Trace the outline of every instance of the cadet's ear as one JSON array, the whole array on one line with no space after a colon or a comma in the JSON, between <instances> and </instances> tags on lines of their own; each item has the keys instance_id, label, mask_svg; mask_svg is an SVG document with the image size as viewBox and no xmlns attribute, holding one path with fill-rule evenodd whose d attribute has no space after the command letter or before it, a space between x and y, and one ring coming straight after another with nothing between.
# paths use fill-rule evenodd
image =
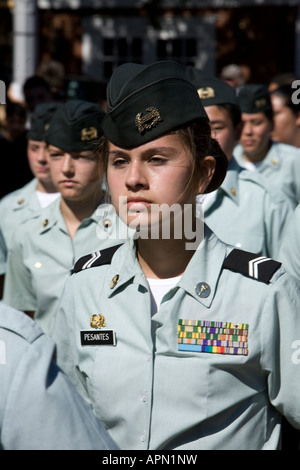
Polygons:
<instances>
[{"instance_id":1,"label":"cadet's ear","mask_svg":"<svg viewBox=\"0 0 300 470\"><path fill-rule=\"evenodd\" d=\"M198 191L197 194L203 194L208 186L213 176L215 169L216 165L216 161L214 157L212 156L207 156L205 157L204 157L201 163L201 173L198 181L198 185L196 189Z\"/></svg>"}]
</instances>

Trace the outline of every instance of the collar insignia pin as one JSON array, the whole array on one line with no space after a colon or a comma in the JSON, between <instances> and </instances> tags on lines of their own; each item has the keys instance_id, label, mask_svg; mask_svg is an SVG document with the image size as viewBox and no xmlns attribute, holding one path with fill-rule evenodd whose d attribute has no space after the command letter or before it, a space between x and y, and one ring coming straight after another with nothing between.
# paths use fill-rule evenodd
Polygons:
<instances>
[{"instance_id":1,"label":"collar insignia pin","mask_svg":"<svg viewBox=\"0 0 300 470\"><path fill-rule=\"evenodd\" d=\"M115 275L112 279L110 283L110 288L113 289L116 285L118 281L119 277L118 273L117 275Z\"/></svg>"}]
</instances>

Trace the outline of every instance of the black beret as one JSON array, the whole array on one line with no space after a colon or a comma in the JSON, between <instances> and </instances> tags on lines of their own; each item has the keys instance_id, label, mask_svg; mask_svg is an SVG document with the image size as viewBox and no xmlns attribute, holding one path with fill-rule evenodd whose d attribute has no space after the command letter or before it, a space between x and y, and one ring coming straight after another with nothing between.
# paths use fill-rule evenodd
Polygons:
<instances>
[{"instance_id":1,"label":"black beret","mask_svg":"<svg viewBox=\"0 0 300 470\"><path fill-rule=\"evenodd\" d=\"M48 102L44 103L38 104L35 108L31 118L30 128L27 134L27 138L33 140L41 142L45 140L45 135L48 128L51 120L56 111L62 104L58 102Z\"/></svg>"},{"instance_id":2,"label":"black beret","mask_svg":"<svg viewBox=\"0 0 300 470\"><path fill-rule=\"evenodd\" d=\"M97 104L83 100L77 100L75 99L65 102L62 107L58 108L51 121L46 134L45 139L47 143L68 152L91 150L95 148L99 143L99 138L103 136L103 131L101 125L106 112Z\"/></svg>"},{"instance_id":3,"label":"black beret","mask_svg":"<svg viewBox=\"0 0 300 470\"><path fill-rule=\"evenodd\" d=\"M267 86L262 84L248 84L241 87L238 92L238 98L240 105L241 110L243 113L252 114L272 110L272 105L269 92Z\"/></svg>"},{"instance_id":4,"label":"black beret","mask_svg":"<svg viewBox=\"0 0 300 470\"><path fill-rule=\"evenodd\" d=\"M239 102L237 97L236 90L231 86L222 80L215 77L203 77L200 71L194 68L190 67L187 70L187 75L191 82L196 88L199 96L204 106L220 105L230 103L239 106Z\"/></svg>"},{"instance_id":5,"label":"black beret","mask_svg":"<svg viewBox=\"0 0 300 470\"><path fill-rule=\"evenodd\" d=\"M174 61L160 61L147 66L133 63L127 63L120 66L114 71L108 84L107 101L107 113L103 123L104 133L111 142L123 148L128 148L138 146L157 138L165 133L188 124L200 118L208 118L195 89L186 77L184 66Z\"/></svg>"}]
</instances>

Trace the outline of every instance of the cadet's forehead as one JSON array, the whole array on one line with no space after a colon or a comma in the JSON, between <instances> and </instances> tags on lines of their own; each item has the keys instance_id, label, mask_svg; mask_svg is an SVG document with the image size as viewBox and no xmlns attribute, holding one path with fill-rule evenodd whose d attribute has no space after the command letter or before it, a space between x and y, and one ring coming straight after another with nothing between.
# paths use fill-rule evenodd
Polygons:
<instances>
[{"instance_id":1,"label":"cadet's forehead","mask_svg":"<svg viewBox=\"0 0 300 470\"><path fill-rule=\"evenodd\" d=\"M258 121L268 121L268 119L265 114L264 112L258 112L256 113L242 113L242 120L243 122Z\"/></svg>"},{"instance_id":2,"label":"cadet's forehead","mask_svg":"<svg viewBox=\"0 0 300 470\"><path fill-rule=\"evenodd\" d=\"M109 141L108 144L108 149L110 154L113 155L124 153L133 154L138 154L159 152L170 153L170 152L177 153L184 144L185 143L182 138L180 133L176 132L167 133L162 136L140 145L135 147L128 148L124 148L120 147Z\"/></svg>"},{"instance_id":3,"label":"cadet's forehead","mask_svg":"<svg viewBox=\"0 0 300 470\"><path fill-rule=\"evenodd\" d=\"M205 107L206 112L211 123L214 120L225 120L229 119L229 114L227 110L221 105L213 105Z\"/></svg>"}]
</instances>

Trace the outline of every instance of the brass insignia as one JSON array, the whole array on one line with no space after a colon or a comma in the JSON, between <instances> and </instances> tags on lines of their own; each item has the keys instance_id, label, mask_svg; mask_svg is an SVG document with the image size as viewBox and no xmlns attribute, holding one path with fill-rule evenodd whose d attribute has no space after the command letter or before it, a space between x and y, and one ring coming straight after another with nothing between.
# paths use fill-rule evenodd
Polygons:
<instances>
[{"instance_id":1,"label":"brass insignia","mask_svg":"<svg viewBox=\"0 0 300 470\"><path fill-rule=\"evenodd\" d=\"M199 95L200 99L206 99L213 98L215 97L215 93L213 88L209 87L203 87L205 88L200 88L197 90Z\"/></svg>"},{"instance_id":2,"label":"brass insignia","mask_svg":"<svg viewBox=\"0 0 300 470\"><path fill-rule=\"evenodd\" d=\"M48 219L45 219L42 224L43 227L46 227L48 224Z\"/></svg>"},{"instance_id":3,"label":"brass insignia","mask_svg":"<svg viewBox=\"0 0 300 470\"><path fill-rule=\"evenodd\" d=\"M202 298L205 298L209 296L211 291L210 287L207 283L201 282L197 284L195 290L197 295Z\"/></svg>"},{"instance_id":4,"label":"brass insignia","mask_svg":"<svg viewBox=\"0 0 300 470\"><path fill-rule=\"evenodd\" d=\"M18 204L20 205L24 203L24 199L20 199L19 201L18 199Z\"/></svg>"},{"instance_id":5,"label":"brass insignia","mask_svg":"<svg viewBox=\"0 0 300 470\"><path fill-rule=\"evenodd\" d=\"M110 288L113 289L116 285L118 281L119 277L118 273L117 275L115 275L112 279L110 284Z\"/></svg>"},{"instance_id":6,"label":"brass insignia","mask_svg":"<svg viewBox=\"0 0 300 470\"><path fill-rule=\"evenodd\" d=\"M47 131L49 129L50 125L48 122L46 125L45 123L44 130Z\"/></svg>"},{"instance_id":7,"label":"brass insignia","mask_svg":"<svg viewBox=\"0 0 300 470\"><path fill-rule=\"evenodd\" d=\"M255 101L255 106L258 110L259 109L265 106L266 104L266 99L264 98L262 98Z\"/></svg>"},{"instance_id":8,"label":"brass insignia","mask_svg":"<svg viewBox=\"0 0 300 470\"><path fill-rule=\"evenodd\" d=\"M90 128L85 128L81 130L81 141L90 141L95 139L98 137L98 133L96 128L94 127L88 127Z\"/></svg>"},{"instance_id":9,"label":"brass insignia","mask_svg":"<svg viewBox=\"0 0 300 470\"><path fill-rule=\"evenodd\" d=\"M105 327L105 319L103 315L102 314L96 315L98 314L93 314L91 318L90 325L93 328L100 329L101 327Z\"/></svg>"},{"instance_id":10,"label":"brass insignia","mask_svg":"<svg viewBox=\"0 0 300 470\"><path fill-rule=\"evenodd\" d=\"M157 108L153 107L149 107L145 110L149 113L144 116L141 115L144 113L138 113L136 116L135 120L135 124L137 127L139 132L141 133L146 130L150 130L153 127L160 121L162 120L162 119L159 112Z\"/></svg>"},{"instance_id":11,"label":"brass insignia","mask_svg":"<svg viewBox=\"0 0 300 470\"><path fill-rule=\"evenodd\" d=\"M231 190L230 190L233 196L234 195L235 197L236 193L236 189L235 188L231 188Z\"/></svg>"}]
</instances>

